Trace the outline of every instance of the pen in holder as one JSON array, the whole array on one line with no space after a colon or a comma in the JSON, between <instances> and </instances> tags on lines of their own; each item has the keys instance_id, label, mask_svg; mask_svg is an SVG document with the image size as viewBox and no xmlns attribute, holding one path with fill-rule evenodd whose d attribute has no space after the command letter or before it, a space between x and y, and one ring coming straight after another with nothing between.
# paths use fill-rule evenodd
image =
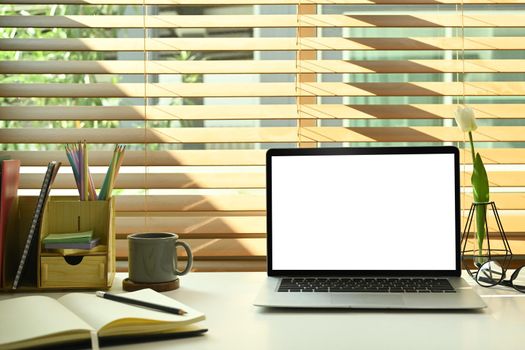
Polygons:
<instances>
[{"instance_id":1,"label":"pen in holder","mask_svg":"<svg viewBox=\"0 0 525 350\"><path fill-rule=\"evenodd\" d=\"M37 279L39 288L89 288L106 289L111 287L115 272L115 203L112 193L115 181L124 157L125 146L116 145L105 177L98 195L89 169L88 152L86 141L66 146L66 153L69 160L79 193L79 198L69 197L50 197L44 208L40 230L38 256L39 266Z\"/></svg>"},{"instance_id":2,"label":"pen in holder","mask_svg":"<svg viewBox=\"0 0 525 350\"><path fill-rule=\"evenodd\" d=\"M88 151L86 141L71 145L66 145L66 153L73 172L81 201L106 200L111 197L115 182L121 165L123 161L126 146L120 145L116 145L109 166L98 195L97 195L93 179L89 170Z\"/></svg>"}]
</instances>

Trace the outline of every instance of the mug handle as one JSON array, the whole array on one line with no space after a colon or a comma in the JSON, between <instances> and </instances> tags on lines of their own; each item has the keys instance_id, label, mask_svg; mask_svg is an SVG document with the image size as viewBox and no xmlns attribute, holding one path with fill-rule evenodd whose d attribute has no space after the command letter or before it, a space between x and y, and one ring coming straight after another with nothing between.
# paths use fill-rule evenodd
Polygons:
<instances>
[{"instance_id":1,"label":"mug handle","mask_svg":"<svg viewBox=\"0 0 525 350\"><path fill-rule=\"evenodd\" d=\"M186 266L183 271L179 271L176 266L175 263L175 259L174 262L174 269L177 275L184 275L188 273L192 267L193 263L193 255L190 247L186 242L182 241L177 241L175 244L175 248L176 250L177 246L182 246L186 252L188 258Z\"/></svg>"}]
</instances>

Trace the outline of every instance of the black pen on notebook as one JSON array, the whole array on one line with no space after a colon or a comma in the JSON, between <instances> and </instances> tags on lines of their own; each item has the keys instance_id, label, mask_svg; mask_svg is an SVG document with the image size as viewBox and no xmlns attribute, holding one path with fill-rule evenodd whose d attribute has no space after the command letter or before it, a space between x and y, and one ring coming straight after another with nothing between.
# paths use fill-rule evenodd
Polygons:
<instances>
[{"instance_id":1,"label":"black pen on notebook","mask_svg":"<svg viewBox=\"0 0 525 350\"><path fill-rule=\"evenodd\" d=\"M187 313L187 312L181 309L176 308L143 301L127 298L119 295L111 294L107 292L97 291L96 296L113 301L125 303L133 305L141 306L165 312L179 315L183 315Z\"/></svg>"}]
</instances>

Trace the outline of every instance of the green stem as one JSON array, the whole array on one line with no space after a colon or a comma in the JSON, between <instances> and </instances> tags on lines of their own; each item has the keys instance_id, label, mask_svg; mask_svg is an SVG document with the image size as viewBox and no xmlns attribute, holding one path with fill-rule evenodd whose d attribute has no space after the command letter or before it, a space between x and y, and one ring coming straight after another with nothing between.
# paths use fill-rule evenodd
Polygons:
<instances>
[{"instance_id":1,"label":"green stem","mask_svg":"<svg viewBox=\"0 0 525 350\"><path fill-rule=\"evenodd\" d=\"M480 254L482 254L483 242L486 236L486 204L484 204L476 206L476 236L478 245L479 253Z\"/></svg>"},{"instance_id":2,"label":"green stem","mask_svg":"<svg viewBox=\"0 0 525 350\"><path fill-rule=\"evenodd\" d=\"M476 240L478 244L478 254L479 258L477 262L480 267L485 261L483 254L483 242L487 235L485 223L486 219L487 211L487 204L482 204L477 206L476 207Z\"/></svg>"},{"instance_id":3,"label":"green stem","mask_svg":"<svg viewBox=\"0 0 525 350\"><path fill-rule=\"evenodd\" d=\"M468 132L471 148L472 161L474 164L475 158L475 152L473 140L472 133L471 131Z\"/></svg>"},{"instance_id":4,"label":"green stem","mask_svg":"<svg viewBox=\"0 0 525 350\"><path fill-rule=\"evenodd\" d=\"M485 204L479 205L475 207L476 213L476 240L477 242L479 255L483 255L483 242L486 236L486 228L485 224L486 218L486 206ZM476 159L472 133L471 131L468 132L471 149L472 161L474 165ZM478 201L479 199L474 196L474 201ZM480 257L480 261L478 261L481 265L483 262Z\"/></svg>"}]
</instances>

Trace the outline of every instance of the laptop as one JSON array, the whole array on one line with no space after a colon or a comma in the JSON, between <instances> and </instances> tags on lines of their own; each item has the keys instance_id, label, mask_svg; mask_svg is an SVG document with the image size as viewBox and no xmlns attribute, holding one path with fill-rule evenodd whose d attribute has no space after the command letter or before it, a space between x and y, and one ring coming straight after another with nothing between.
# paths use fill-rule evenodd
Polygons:
<instances>
[{"instance_id":1,"label":"laptop","mask_svg":"<svg viewBox=\"0 0 525 350\"><path fill-rule=\"evenodd\" d=\"M434 147L380 147L358 148L271 149L266 153L267 203L267 280L253 304L268 307L407 309L477 309L486 307L485 303L460 276L460 216L459 151L455 146Z\"/></svg>"}]
</instances>

